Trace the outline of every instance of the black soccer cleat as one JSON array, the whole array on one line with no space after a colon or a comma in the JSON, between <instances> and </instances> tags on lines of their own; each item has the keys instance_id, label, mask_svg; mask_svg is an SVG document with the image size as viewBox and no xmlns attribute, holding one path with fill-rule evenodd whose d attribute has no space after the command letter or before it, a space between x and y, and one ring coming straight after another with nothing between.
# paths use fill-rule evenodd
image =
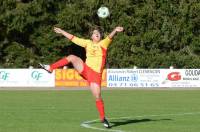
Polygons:
<instances>
[{"instance_id":1,"label":"black soccer cleat","mask_svg":"<svg viewBox=\"0 0 200 132\"><path fill-rule=\"evenodd\" d=\"M40 67L45 70L49 73L51 73L53 72L49 70L50 68L50 66L48 65L46 65L39 63Z\"/></svg>"},{"instance_id":2,"label":"black soccer cleat","mask_svg":"<svg viewBox=\"0 0 200 132\"><path fill-rule=\"evenodd\" d=\"M111 127L107 119L105 117L102 122L104 127L108 128L112 128Z\"/></svg>"}]
</instances>

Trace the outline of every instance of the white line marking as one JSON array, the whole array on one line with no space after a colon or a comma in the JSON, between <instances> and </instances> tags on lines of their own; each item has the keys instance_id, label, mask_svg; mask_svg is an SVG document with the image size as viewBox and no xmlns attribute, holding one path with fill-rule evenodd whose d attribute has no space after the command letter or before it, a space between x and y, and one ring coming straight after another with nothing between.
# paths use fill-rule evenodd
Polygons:
<instances>
[{"instance_id":1,"label":"white line marking","mask_svg":"<svg viewBox=\"0 0 200 132\"><path fill-rule=\"evenodd\" d=\"M200 112L190 112L188 113L184 113L168 114L152 115L140 115L136 116L122 117L108 118L109 120L124 119L136 118L149 117L157 117L172 116L181 116L192 115L196 115L200 114ZM113 132L127 132L129 131L120 130L116 130L101 128L96 127L89 125L98 121L101 121L98 119L94 119L96 120L86 121L80 124L82 125L80 126L90 129L102 131Z\"/></svg>"},{"instance_id":2,"label":"white line marking","mask_svg":"<svg viewBox=\"0 0 200 132\"><path fill-rule=\"evenodd\" d=\"M83 127L92 129L97 130L111 132L124 132L126 131L118 130L106 129L90 126L92 125L86 124L89 122L85 123L87 122L84 122L80 125ZM93 119L93 121L94 121L94 120ZM95 119L95 121L96 121L96 120ZM91 123L91 122L90 121L90 123Z\"/></svg>"}]
</instances>

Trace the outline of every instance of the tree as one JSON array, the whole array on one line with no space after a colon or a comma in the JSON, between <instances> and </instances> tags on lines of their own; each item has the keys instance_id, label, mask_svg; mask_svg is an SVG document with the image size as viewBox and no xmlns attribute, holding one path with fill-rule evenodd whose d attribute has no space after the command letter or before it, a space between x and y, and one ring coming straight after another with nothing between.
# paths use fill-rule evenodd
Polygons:
<instances>
[{"instance_id":1,"label":"tree","mask_svg":"<svg viewBox=\"0 0 200 132\"><path fill-rule=\"evenodd\" d=\"M32 65L37 67L37 62L50 63L64 56L72 53L79 56L84 59L85 58L84 49L74 45L69 41L53 32L53 27L56 26L60 27L69 32L80 37L89 38L88 33L91 27L98 26L104 29L106 36L115 26L120 25L126 29L123 34L118 34L109 48L108 55L107 66L110 68L130 68L136 66L143 68L167 68L173 65L179 68L198 68L200 65L199 59L200 43L200 27L199 23L200 19L200 5L199 0L164 0L166 1L158 0L116 0L61 0L1 0L0 5L0 67L11 67L24 68ZM98 18L96 11L101 6L106 6L110 9L111 16L105 19Z\"/></svg>"}]
</instances>

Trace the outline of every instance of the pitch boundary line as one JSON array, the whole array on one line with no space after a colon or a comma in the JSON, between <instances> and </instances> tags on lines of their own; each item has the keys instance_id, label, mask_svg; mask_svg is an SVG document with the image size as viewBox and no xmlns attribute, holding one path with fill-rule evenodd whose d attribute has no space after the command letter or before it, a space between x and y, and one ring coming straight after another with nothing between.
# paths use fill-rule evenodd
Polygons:
<instances>
[{"instance_id":1,"label":"pitch boundary line","mask_svg":"<svg viewBox=\"0 0 200 132\"><path fill-rule=\"evenodd\" d=\"M199 115L200 113L200 112L189 112L187 113L183 113L169 114L165 114L155 115L157 114L153 115L142 115L134 116L122 117L118 117L108 118L109 120L122 119L138 118L147 117L157 117L172 116L176 116L174 117L180 116L195 115ZM119 130L115 130L103 128L100 128L89 125L95 122L100 121L99 119L94 119L96 120L86 121L82 122L80 126L90 129L102 131L111 132L127 132L129 131Z\"/></svg>"}]
</instances>

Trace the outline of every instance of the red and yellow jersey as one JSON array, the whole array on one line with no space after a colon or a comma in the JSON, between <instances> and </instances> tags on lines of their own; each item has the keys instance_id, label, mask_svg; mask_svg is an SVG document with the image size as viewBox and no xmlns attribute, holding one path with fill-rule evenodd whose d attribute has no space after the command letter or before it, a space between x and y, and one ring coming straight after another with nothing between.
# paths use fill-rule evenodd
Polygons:
<instances>
[{"instance_id":1,"label":"red and yellow jersey","mask_svg":"<svg viewBox=\"0 0 200 132\"><path fill-rule=\"evenodd\" d=\"M99 73L101 73L104 67L106 58L106 54L107 48L111 42L112 41L108 36L104 39L97 43L93 43L92 40L79 38L74 36L71 41L76 44L80 46L85 48L86 50L86 61L85 63L91 68L95 71Z\"/></svg>"}]
</instances>

